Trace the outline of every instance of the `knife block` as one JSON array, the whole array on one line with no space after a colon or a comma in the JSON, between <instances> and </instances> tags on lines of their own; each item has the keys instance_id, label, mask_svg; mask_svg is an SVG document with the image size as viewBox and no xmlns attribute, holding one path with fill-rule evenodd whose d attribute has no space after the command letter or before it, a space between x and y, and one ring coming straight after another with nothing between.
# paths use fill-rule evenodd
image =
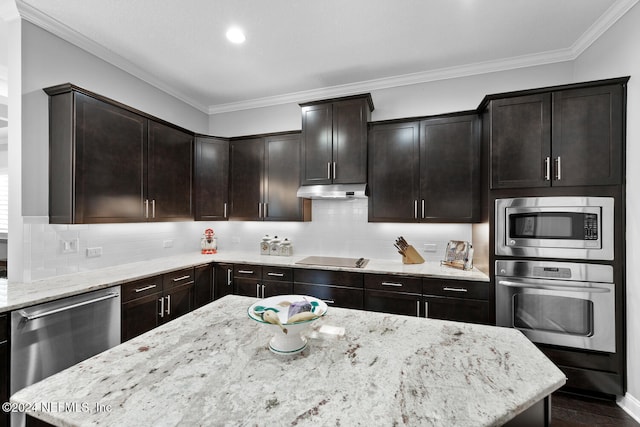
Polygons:
<instances>
[{"instance_id":1,"label":"knife block","mask_svg":"<svg viewBox=\"0 0 640 427\"><path fill-rule=\"evenodd\" d=\"M404 254L402 260L403 264L420 264L425 262L424 258L418 253L412 245L410 245L404 250Z\"/></svg>"}]
</instances>

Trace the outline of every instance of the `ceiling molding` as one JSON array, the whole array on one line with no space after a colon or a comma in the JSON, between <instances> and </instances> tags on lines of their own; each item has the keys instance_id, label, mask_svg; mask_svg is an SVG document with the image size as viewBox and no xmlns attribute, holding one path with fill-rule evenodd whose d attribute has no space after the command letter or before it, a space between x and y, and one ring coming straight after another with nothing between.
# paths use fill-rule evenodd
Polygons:
<instances>
[{"instance_id":1,"label":"ceiling molding","mask_svg":"<svg viewBox=\"0 0 640 427\"><path fill-rule=\"evenodd\" d=\"M52 33L178 99L207 114L215 114L292 103L299 103L319 99L353 94L396 87L509 70L575 60L580 55L640 0L618 0L569 48L498 60L440 69L329 87L231 103L206 106L179 92L150 73L140 68L116 53L107 49L101 45L20 0L15 0L20 17Z\"/></svg>"},{"instance_id":2,"label":"ceiling molding","mask_svg":"<svg viewBox=\"0 0 640 427\"><path fill-rule=\"evenodd\" d=\"M170 95L187 104L207 114L207 106L201 104L193 99L182 94L156 77L152 74L142 69L123 57L99 44L48 15L36 9L20 0L15 0L21 17L35 25L90 53Z\"/></svg>"}]
</instances>

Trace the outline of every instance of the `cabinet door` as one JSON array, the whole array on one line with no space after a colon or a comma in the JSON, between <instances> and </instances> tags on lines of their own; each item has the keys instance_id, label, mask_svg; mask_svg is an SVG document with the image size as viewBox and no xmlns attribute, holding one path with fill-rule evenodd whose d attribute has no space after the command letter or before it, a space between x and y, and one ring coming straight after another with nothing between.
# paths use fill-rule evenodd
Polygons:
<instances>
[{"instance_id":1,"label":"cabinet door","mask_svg":"<svg viewBox=\"0 0 640 427\"><path fill-rule=\"evenodd\" d=\"M122 342L126 341L139 335L155 328L158 324L158 319L160 311L160 301L162 297L159 292L154 294L132 300L122 304L121 321L121 330Z\"/></svg>"},{"instance_id":2,"label":"cabinet door","mask_svg":"<svg viewBox=\"0 0 640 427\"><path fill-rule=\"evenodd\" d=\"M262 297L265 298L278 295L288 295L293 294L293 282L266 281L262 281Z\"/></svg>"},{"instance_id":3,"label":"cabinet door","mask_svg":"<svg viewBox=\"0 0 640 427\"><path fill-rule=\"evenodd\" d=\"M234 294L239 295L258 298L262 298L262 285L259 280L253 279L237 278L237 276L234 280Z\"/></svg>"},{"instance_id":4,"label":"cabinet door","mask_svg":"<svg viewBox=\"0 0 640 427\"><path fill-rule=\"evenodd\" d=\"M333 158L332 173L333 183L345 184L350 183L365 183L367 178L367 127L369 107L366 99L354 99L352 100L338 101L333 103Z\"/></svg>"},{"instance_id":5,"label":"cabinet door","mask_svg":"<svg viewBox=\"0 0 640 427\"><path fill-rule=\"evenodd\" d=\"M164 306L164 313L160 319L160 323L165 323L190 312L192 309L193 287L193 283L175 287L165 293L164 298L165 299Z\"/></svg>"},{"instance_id":6,"label":"cabinet door","mask_svg":"<svg viewBox=\"0 0 640 427\"><path fill-rule=\"evenodd\" d=\"M75 93L75 109L76 113L75 130L76 141L75 162L75 214L74 223L96 223L144 221L144 168L146 148L147 120L139 115L79 93ZM69 181L57 179L55 169L62 167L72 170L71 165L62 166L56 163L52 167L52 175L50 181L52 195L69 194L70 188L56 190L55 185L70 185ZM50 199L52 212L60 212L59 204L67 204L66 199L55 196ZM52 129L52 146L53 158L59 158L54 154L58 148L55 143L55 129ZM52 115L55 109L52 105Z\"/></svg>"},{"instance_id":7,"label":"cabinet door","mask_svg":"<svg viewBox=\"0 0 640 427\"><path fill-rule=\"evenodd\" d=\"M264 165L265 169L264 188L264 208L263 216L265 220L282 221L298 221L303 219L303 199L297 198L297 191L300 185L300 156L301 150L299 133L265 138L265 152Z\"/></svg>"},{"instance_id":8,"label":"cabinet door","mask_svg":"<svg viewBox=\"0 0 640 427\"><path fill-rule=\"evenodd\" d=\"M233 282L233 264L225 264L221 263L214 266L214 300L233 293L234 289Z\"/></svg>"},{"instance_id":9,"label":"cabinet door","mask_svg":"<svg viewBox=\"0 0 640 427\"><path fill-rule=\"evenodd\" d=\"M490 106L491 122L491 188L546 187L550 185L551 165L550 151L551 131L551 95L547 93L520 97L509 98L492 101Z\"/></svg>"},{"instance_id":10,"label":"cabinet door","mask_svg":"<svg viewBox=\"0 0 640 427\"><path fill-rule=\"evenodd\" d=\"M302 185L326 184L331 183L331 172L333 159L332 148L332 126L333 116L331 103L327 103L302 107Z\"/></svg>"},{"instance_id":11,"label":"cabinet door","mask_svg":"<svg viewBox=\"0 0 640 427\"><path fill-rule=\"evenodd\" d=\"M428 318L457 321L472 323L489 324L489 302L484 300L478 300L455 298L432 296L425 296L425 313Z\"/></svg>"},{"instance_id":12,"label":"cabinet door","mask_svg":"<svg viewBox=\"0 0 640 427\"><path fill-rule=\"evenodd\" d=\"M192 199L192 176L193 136L169 126L149 120L148 164L147 177L148 189L147 196L151 205L148 219L158 221L193 220Z\"/></svg>"},{"instance_id":13,"label":"cabinet door","mask_svg":"<svg viewBox=\"0 0 640 427\"><path fill-rule=\"evenodd\" d=\"M204 306L213 300L213 279L212 275L213 273L211 265L208 264L200 266L196 266L194 269L194 309Z\"/></svg>"},{"instance_id":14,"label":"cabinet door","mask_svg":"<svg viewBox=\"0 0 640 427\"><path fill-rule=\"evenodd\" d=\"M424 314L421 307L422 302L422 298L421 294L415 294L399 292L382 291L365 289L364 296L364 310L404 315L417 316L419 317Z\"/></svg>"},{"instance_id":15,"label":"cabinet door","mask_svg":"<svg viewBox=\"0 0 640 427\"><path fill-rule=\"evenodd\" d=\"M624 119L623 110L623 89L621 85L614 85L553 92L553 120L552 155L554 162L553 186L608 185L619 185L622 180L622 155Z\"/></svg>"},{"instance_id":16,"label":"cabinet door","mask_svg":"<svg viewBox=\"0 0 640 427\"><path fill-rule=\"evenodd\" d=\"M195 144L195 162L194 185L195 220L209 221L226 220L228 216L228 193L229 155L229 141L221 138L205 137L197 137Z\"/></svg>"},{"instance_id":17,"label":"cabinet door","mask_svg":"<svg viewBox=\"0 0 640 427\"><path fill-rule=\"evenodd\" d=\"M318 285L302 283L294 283L293 292L299 295L309 295L325 301L329 306L356 309L364 309L363 289L348 288L326 285Z\"/></svg>"},{"instance_id":18,"label":"cabinet door","mask_svg":"<svg viewBox=\"0 0 640 427\"><path fill-rule=\"evenodd\" d=\"M421 122L420 155L420 216L423 222L470 222L478 220L480 210L479 173L480 165L480 144L479 117L475 115L425 120Z\"/></svg>"},{"instance_id":19,"label":"cabinet door","mask_svg":"<svg viewBox=\"0 0 640 427\"><path fill-rule=\"evenodd\" d=\"M418 222L419 176L419 122L414 122L377 125L372 126L369 133L369 201L368 217L370 222Z\"/></svg>"},{"instance_id":20,"label":"cabinet door","mask_svg":"<svg viewBox=\"0 0 640 427\"><path fill-rule=\"evenodd\" d=\"M264 175L263 167L264 161L264 141L260 138L236 140L230 142L230 218L236 220L261 220L263 214L262 210L263 190L262 180Z\"/></svg>"}]
</instances>

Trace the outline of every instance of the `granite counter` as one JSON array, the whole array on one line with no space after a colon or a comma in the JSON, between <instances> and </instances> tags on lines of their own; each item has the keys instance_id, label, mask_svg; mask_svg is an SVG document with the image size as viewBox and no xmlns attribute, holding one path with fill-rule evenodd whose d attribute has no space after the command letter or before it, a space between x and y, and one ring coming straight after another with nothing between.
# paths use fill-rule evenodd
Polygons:
<instances>
[{"instance_id":1,"label":"granite counter","mask_svg":"<svg viewBox=\"0 0 640 427\"><path fill-rule=\"evenodd\" d=\"M193 425L354 425L490 426L503 424L543 399L565 383L565 375L518 331L512 329L345 309L331 308L326 316L312 323L306 333L310 345L300 354L288 356L276 355L269 350L268 342L278 327L258 323L248 318L247 309L256 299L230 295L111 349L16 393L11 399L15 406L29 407L31 415L58 426L111 425L162 426ZM344 334L325 333L328 325L344 329Z\"/></svg>"},{"instance_id":2,"label":"granite counter","mask_svg":"<svg viewBox=\"0 0 640 427\"><path fill-rule=\"evenodd\" d=\"M399 256L397 260L380 260L372 259L365 268L322 267L295 264L306 255L297 255L288 257L257 255L251 252L228 252L211 255L203 255L198 252L193 252L173 256L126 264L100 269L53 277L27 283L9 283L4 279L0 279L0 313L108 287L120 285L127 282L145 278L179 269L215 262L252 264L351 271L367 273L389 274L489 282L489 277L478 270L464 271L440 265L436 262L410 265L402 264Z\"/></svg>"}]
</instances>

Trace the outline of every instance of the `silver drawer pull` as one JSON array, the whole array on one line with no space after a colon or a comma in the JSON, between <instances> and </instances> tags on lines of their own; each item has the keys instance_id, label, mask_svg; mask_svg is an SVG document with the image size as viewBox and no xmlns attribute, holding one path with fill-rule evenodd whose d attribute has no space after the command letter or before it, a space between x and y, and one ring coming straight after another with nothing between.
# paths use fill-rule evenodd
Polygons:
<instances>
[{"instance_id":1,"label":"silver drawer pull","mask_svg":"<svg viewBox=\"0 0 640 427\"><path fill-rule=\"evenodd\" d=\"M381 282L382 287L383 286L387 286L402 287L403 285L404 284L393 282Z\"/></svg>"},{"instance_id":2,"label":"silver drawer pull","mask_svg":"<svg viewBox=\"0 0 640 427\"><path fill-rule=\"evenodd\" d=\"M458 288L444 287L443 289L444 291L461 292L467 292L467 289L463 288Z\"/></svg>"},{"instance_id":3,"label":"silver drawer pull","mask_svg":"<svg viewBox=\"0 0 640 427\"><path fill-rule=\"evenodd\" d=\"M254 274L254 271L250 270L239 270L238 273L241 274Z\"/></svg>"},{"instance_id":4,"label":"silver drawer pull","mask_svg":"<svg viewBox=\"0 0 640 427\"><path fill-rule=\"evenodd\" d=\"M416 316L419 317L420 317L420 301L418 301L420 300L416 301L416 309L417 307Z\"/></svg>"},{"instance_id":5,"label":"silver drawer pull","mask_svg":"<svg viewBox=\"0 0 640 427\"><path fill-rule=\"evenodd\" d=\"M333 300L321 300L327 304L333 304L336 302Z\"/></svg>"},{"instance_id":6,"label":"silver drawer pull","mask_svg":"<svg viewBox=\"0 0 640 427\"><path fill-rule=\"evenodd\" d=\"M156 284L152 284L141 288L137 288L134 290L136 294L137 293L142 292L147 290L155 288L157 286Z\"/></svg>"},{"instance_id":7,"label":"silver drawer pull","mask_svg":"<svg viewBox=\"0 0 640 427\"><path fill-rule=\"evenodd\" d=\"M284 277L284 273L274 273L270 272L266 274L269 276L280 277Z\"/></svg>"},{"instance_id":8,"label":"silver drawer pull","mask_svg":"<svg viewBox=\"0 0 640 427\"><path fill-rule=\"evenodd\" d=\"M174 282L178 282L183 280L188 279L192 276L188 275L185 275L187 276L182 276L178 278L174 278L173 281Z\"/></svg>"}]
</instances>

